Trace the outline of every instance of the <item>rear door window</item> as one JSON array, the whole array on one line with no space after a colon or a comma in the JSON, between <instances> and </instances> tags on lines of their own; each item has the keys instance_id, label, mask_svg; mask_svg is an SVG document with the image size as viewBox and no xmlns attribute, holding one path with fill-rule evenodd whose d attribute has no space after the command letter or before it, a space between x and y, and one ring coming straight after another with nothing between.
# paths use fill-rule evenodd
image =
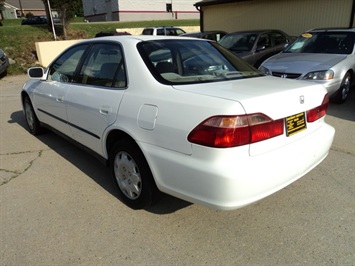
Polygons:
<instances>
[{"instance_id":1,"label":"rear door window","mask_svg":"<svg viewBox=\"0 0 355 266\"><path fill-rule=\"evenodd\" d=\"M101 44L94 44L87 56L78 76L78 83L108 87L113 87L120 88L126 86L126 78L125 69L122 50L120 46L115 44Z\"/></svg>"},{"instance_id":2,"label":"rear door window","mask_svg":"<svg viewBox=\"0 0 355 266\"><path fill-rule=\"evenodd\" d=\"M258 47L260 47L265 46L263 47L268 48L272 46L269 34L265 33L263 35L262 33L258 41L257 46Z\"/></svg>"},{"instance_id":3,"label":"rear door window","mask_svg":"<svg viewBox=\"0 0 355 266\"><path fill-rule=\"evenodd\" d=\"M280 45L287 43L287 38L282 33L278 32L272 32L271 35L273 39L274 43L275 46Z\"/></svg>"}]
</instances>

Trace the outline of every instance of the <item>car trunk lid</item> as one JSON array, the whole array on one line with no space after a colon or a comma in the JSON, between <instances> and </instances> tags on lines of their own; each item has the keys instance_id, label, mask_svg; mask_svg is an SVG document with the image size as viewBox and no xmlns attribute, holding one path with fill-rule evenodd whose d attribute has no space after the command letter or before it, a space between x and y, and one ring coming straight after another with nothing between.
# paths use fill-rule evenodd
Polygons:
<instances>
[{"instance_id":1,"label":"car trunk lid","mask_svg":"<svg viewBox=\"0 0 355 266\"><path fill-rule=\"evenodd\" d=\"M292 119L305 119L306 111L321 105L327 90L321 85L308 82L271 77L267 77L251 78L250 79L189 85L179 85L174 87L178 90L231 100L238 102L243 106L246 114L262 113L274 120L284 119L285 127L284 135L256 143L250 144L250 155L256 155L286 144L305 134L304 132L311 130L315 130L315 126L309 126L305 124L306 130L295 137L287 136L286 132L291 130L285 126L288 123L292 123ZM215 114L219 116L224 114Z\"/></svg>"}]
</instances>

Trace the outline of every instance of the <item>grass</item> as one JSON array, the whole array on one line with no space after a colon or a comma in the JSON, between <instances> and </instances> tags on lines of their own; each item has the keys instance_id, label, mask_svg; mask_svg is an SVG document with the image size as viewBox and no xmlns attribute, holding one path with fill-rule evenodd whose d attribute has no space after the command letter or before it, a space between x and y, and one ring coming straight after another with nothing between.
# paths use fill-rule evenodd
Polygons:
<instances>
[{"instance_id":1,"label":"grass","mask_svg":"<svg viewBox=\"0 0 355 266\"><path fill-rule=\"evenodd\" d=\"M37 62L35 44L36 42L49 41L53 40L53 34L47 30L47 25L37 25L31 26L27 25L21 26L21 19L8 19L2 21L3 26L0 27L0 48L4 50L11 60L11 63L8 69L8 75L14 75L26 73L28 68L32 66L37 66ZM80 39L91 38L95 36L95 34L101 31L113 31L122 28L140 28L152 26L199 26L199 20L175 20L153 21L121 22L84 23L82 18L75 18L69 26L67 39ZM56 26L56 31L59 40L62 39L60 26Z\"/></svg>"}]
</instances>

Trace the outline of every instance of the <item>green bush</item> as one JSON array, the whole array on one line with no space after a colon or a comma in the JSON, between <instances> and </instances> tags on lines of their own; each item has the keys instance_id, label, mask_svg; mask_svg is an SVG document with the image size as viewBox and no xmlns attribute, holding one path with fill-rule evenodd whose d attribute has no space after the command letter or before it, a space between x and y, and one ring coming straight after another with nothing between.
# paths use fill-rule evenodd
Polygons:
<instances>
[{"instance_id":1,"label":"green bush","mask_svg":"<svg viewBox=\"0 0 355 266\"><path fill-rule=\"evenodd\" d=\"M26 14L26 18L33 17L34 16L33 13L30 12Z\"/></svg>"}]
</instances>

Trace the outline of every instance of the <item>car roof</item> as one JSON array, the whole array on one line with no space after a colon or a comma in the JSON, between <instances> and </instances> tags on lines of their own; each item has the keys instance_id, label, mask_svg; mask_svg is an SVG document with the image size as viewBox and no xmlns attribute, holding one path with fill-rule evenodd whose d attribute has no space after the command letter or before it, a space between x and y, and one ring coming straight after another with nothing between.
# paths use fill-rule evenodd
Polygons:
<instances>
[{"instance_id":1,"label":"car roof","mask_svg":"<svg viewBox=\"0 0 355 266\"><path fill-rule=\"evenodd\" d=\"M317 28L308 30L307 32L333 32L331 31L336 32L334 31L338 32L340 31L347 32L355 32L355 28L349 28L342 27L338 28Z\"/></svg>"},{"instance_id":2,"label":"car roof","mask_svg":"<svg viewBox=\"0 0 355 266\"><path fill-rule=\"evenodd\" d=\"M262 30L250 30L240 31L229 33L228 35L238 34L245 33L255 33L259 34L265 32L275 31L282 32L281 30L275 29L266 29Z\"/></svg>"},{"instance_id":3,"label":"car roof","mask_svg":"<svg viewBox=\"0 0 355 266\"><path fill-rule=\"evenodd\" d=\"M219 33L226 33L225 31L217 30L212 30L210 31L200 31L192 32L188 32L184 34L181 35L196 34L204 34Z\"/></svg>"},{"instance_id":4,"label":"car roof","mask_svg":"<svg viewBox=\"0 0 355 266\"><path fill-rule=\"evenodd\" d=\"M180 27L170 26L154 26L152 27L146 27L143 29L153 29L164 28L169 29L170 28L174 28L175 29Z\"/></svg>"},{"instance_id":5,"label":"car roof","mask_svg":"<svg viewBox=\"0 0 355 266\"><path fill-rule=\"evenodd\" d=\"M203 34L203 32L188 32L180 35L181 37L184 36L199 36Z\"/></svg>"},{"instance_id":6,"label":"car roof","mask_svg":"<svg viewBox=\"0 0 355 266\"><path fill-rule=\"evenodd\" d=\"M178 40L180 41L184 39L192 41L191 40L191 38L187 37L176 36L172 36L158 35L159 36L153 35L122 35L118 36L106 36L98 38L94 38L86 40L81 41L80 43L90 42L94 42L109 41L129 41L138 42L143 41L162 40ZM209 40L203 39L195 39L195 41L207 41Z\"/></svg>"}]
</instances>

